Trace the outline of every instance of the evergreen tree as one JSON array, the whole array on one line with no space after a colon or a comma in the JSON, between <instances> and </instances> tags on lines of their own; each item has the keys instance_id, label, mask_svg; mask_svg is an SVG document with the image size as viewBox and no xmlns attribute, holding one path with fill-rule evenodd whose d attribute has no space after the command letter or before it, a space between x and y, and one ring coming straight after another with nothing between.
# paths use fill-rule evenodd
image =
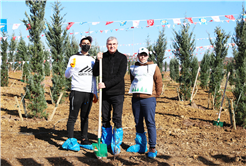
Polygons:
<instances>
[{"instance_id":1,"label":"evergreen tree","mask_svg":"<svg viewBox=\"0 0 246 166\"><path fill-rule=\"evenodd\" d=\"M239 19L237 22L235 29L235 37L233 37L233 41L237 47L233 47L234 65L235 74L233 78L233 81L235 85L235 87L233 91L233 94L235 98L235 107L236 119L236 123L246 128L246 77L246 51L245 53L246 47L246 25L245 18L242 16L246 13L243 7L242 15L241 13Z\"/></svg>"},{"instance_id":2,"label":"evergreen tree","mask_svg":"<svg viewBox=\"0 0 246 166\"><path fill-rule=\"evenodd\" d=\"M166 60L164 64L165 72L167 71L167 64Z\"/></svg>"},{"instance_id":3,"label":"evergreen tree","mask_svg":"<svg viewBox=\"0 0 246 166\"><path fill-rule=\"evenodd\" d=\"M23 38L21 37L17 47L17 57L21 58L20 59L21 62L22 60L22 78L20 79L25 80L26 80L25 77L26 79L29 75L29 64L27 62L30 60L28 54L28 49L25 42Z\"/></svg>"},{"instance_id":4,"label":"evergreen tree","mask_svg":"<svg viewBox=\"0 0 246 166\"><path fill-rule=\"evenodd\" d=\"M89 55L93 57L93 58L97 58L96 57L98 53L99 51L100 53L100 48L97 43L96 41L95 44L96 45L91 45L91 47L89 51Z\"/></svg>"},{"instance_id":5,"label":"evergreen tree","mask_svg":"<svg viewBox=\"0 0 246 166\"><path fill-rule=\"evenodd\" d=\"M170 78L175 81L175 75L174 64L174 60L173 57L170 61L169 67L170 71Z\"/></svg>"},{"instance_id":6,"label":"evergreen tree","mask_svg":"<svg viewBox=\"0 0 246 166\"><path fill-rule=\"evenodd\" d=\"M229 39L229 35L225 33L226 32L219 27L217 27L216 26L215 31L216 38L214 42L210 39L210 42L213 47L215 52L211 54L211 72L209 86L210 93L213 95L214 101L214 105L217 110L220 106L220 101L222 94L219 92L221 83L225 73L223 69L224 69L224 67L223 62L226 56L228 51L228 47L226 47L227 40Z\"/></svg>"},{"instance_id":7,"label":"evergreen tree","mask_svg":"<svg viewBox=\"0 0 246 166\"><path fill-rule=\"evenodd\" d=\"M49 59L50 55L50 52L47 50L45 50L44 53L44 59L45 57L44 64L45 76L50 76L50 63L49 61L50 57Z\"/></svg>"},{"instance_id":8,"label":"evergreen tree","mask_svg":"<svg viewBox=\"0 0 246 166\"><path fill-rule=\"evenodd\" d=\"M66 66L67 67L70 56L71 56L77 53L79 49L79 46L74 36L73 35L71 39L69 36L66 39L66 46L65 55L65 59L64 64L65 62L65 69L63 70L66 70ZM65 81L65 89L67 90L71 90L71 78L67 79Z\"/></svg>"},{"instance_id":9,"label":"evergreen tree","mask_svg":"<svg viewBox=\"0 0 246 166\"><path fill-rule=\"evenodd\" d=\"M52 65L52 80L53 86L51 87L52 97L55 103L56 103L59 97L61 92L64 91L65 87L65 71L66 67L64 61L66 46L67 30L62 28L62 24L64 23L63 17L65 17L60 14L62 9L61 7L61 3L57 1L52 4L52 6L54 13L52 17L51 18L51 23L46 22L48 27L45 33L49 48L50 48L51 54L53 60Z\"/></svg>"},{"instance_id":10,"label":"evergreen tree","mask_svg":"<svg viewBox=\"0 0 246 166\"><path fill-rule=\"evenodd\" d=\"M179 70L179 65L180 67L179 62L177 58L172 58L174 59L173 64L174 62L174 79L177 83L179 80L179 76L180 78L179 73L180 73Z\"/></svg>"},{"instance_id":11,"label":"evergreen tree","mask_svg":"<svg viewBox=\"0 0 246 166\"><path fill-rule=\"evenodd\" d=\"M2 32L3 39L1 41L1 53L2 59L1 63L2 61L1 68L1 87L8 86L8 76L9 78L8 73L7 55L8 43L7 38L5 39L3 38L7 37L7 34L4 32Z\"/></svg>"},{"instance_id":12,"label":"evergreen tree","mask_svg":"<svg viewBox=\"0 0 246 166\"><path fill-rule=\"evenodd\" d=\"M163 28L162 31L159 31L159 36L157 41L155 45L154 43L153 50L153 55L151 59L156 64L157 64L160 69L161 74L162 73L163 67L163 62L165 58L166 60L165 53L167 42L167 41L165 37L165 28ZM162 76L163 78L163 73Z\"/></svg>"},{"instance_id":13,"label":"evergreen tree","mask_svg":"<svg viewBox=\"0 0 246 166\"><path fill-rule=\"evenodd\" d=\"M11 64L10 65L10 70L14 71L13 70L19 65L15 65L16 59L15 55L17 46L17 42L14 37L14 34L12 34L11 40L9 46L9 57L8 61L10 62L14 62Z\"/></svg>"},{"instance_id":14,"label":"evergreen tree","mask_svg":"<svg viewBox=\"0 0 246 166\"><path fill-rule=\"evenodd\" d=\"M200 80L201 84L200 85L202 89L207 89L208 87L209 78L210 72L210 55L208 51L204 54L204 55L200 65L201 72L200 73Z\"/></svg>"},{"instance_id":15,"label":"evergreen tree","mask_svg":"<svg viewBox=\"0 0 246 166\"><path fill-rule=\"evenodd\" d=\"M151 45L151 41L149 36L148 34L146 41L147 46L146 47L149 51L149 60L153 61L154 63L155 61L155 57L153 53L153 46Z\"/></svg>"},{"instance_id":16,"label":"evergreen tree","mask_svg":"<svg viewBox=\"0 0 246 166\"><path fill-rule=\"evenodd\" d=\"M28 76L27 84L25 88L24 88L26 92L26 96L30 101L30 102L27 107L27 108L32 111L29 112L29 116L34 117L38 117L42 118L43 117L47 118L48 114L44 111L47 107L47 105L44 94L44 87L41 83L44 79L44 57L43 46L41 40L41 33L43 29L45 23L44 18L45 11L46 1L31 1L25 0L26 5L30 8L30 15L29 17L26 11L25 14L26 18L27 16L27 20L22 19L22 21L28 29L29 33L29 39L31 43L30 47L29 48L29 52L31 55L30 64L29 62L31 72L34 73Z\"/></svg>"},{"instance_id":17,"label":"evergreen tree","mask_svg":"<svg viewBox=\"0 0 246 166\"><path fill-rule=\"evenodd\" d=\"M190 32L189 31L190 26L184 22L186 24L182 24L181 26L181 30L182 31L178 32L174 30L174 40L175 42L173 44L174 51L173 52L175 56L179 59L181 67L179 83L179 91L182 102L184 100L189 100L191 96L191 92L192 78L191 80L192 72L192 65L191 67L192 56L195 49L195 40L191 38L193 38L193 32L194 31Z\"/></svg>"},{"instance_id":18,"label":"evergreen tree","mask_svg":"<svg viewBox=\"0 0 246 166\"><path fill-rule=\"evenodd\" d=\"M195 79L196 79L197 71L199 67L198 60L196 56L192 58L191 66L192 74L192 87L194 87Z\"/></svg>"}]
</instances>

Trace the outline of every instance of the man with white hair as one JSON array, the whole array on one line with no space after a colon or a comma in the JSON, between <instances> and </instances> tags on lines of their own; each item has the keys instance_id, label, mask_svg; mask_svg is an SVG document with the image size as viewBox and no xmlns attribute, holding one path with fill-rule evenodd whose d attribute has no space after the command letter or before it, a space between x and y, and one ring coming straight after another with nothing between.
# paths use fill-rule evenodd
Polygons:
<instances>
[{"instance_id":1,"label":"man with white hair","mask_svg":"<svg viewBox=\"0 0 246 166\"><path fill-rule=\"evenodd\" d=\"M104 53L100 52L97 54L97 58L95 64L93 68L93 75L98 76L99 74L99 60L102 59L102 83L98 84L99 89L102 89L102 135L101 139L103 144L111 145L111 147L113 154L120 154L120 146L122 142L123 138L122 119L122 113L123 105L125 90L125 86L124 77L126 72L127 66L127 59L125 55L121 53L117 50L118 46L118 40L114 37L108 37L106 44L108 51ZM113 107L113 117L112 117L114 125L113 134L112 133L112 126L110 125L111 115L111 111Z\"/></svg>"}]
</instances>

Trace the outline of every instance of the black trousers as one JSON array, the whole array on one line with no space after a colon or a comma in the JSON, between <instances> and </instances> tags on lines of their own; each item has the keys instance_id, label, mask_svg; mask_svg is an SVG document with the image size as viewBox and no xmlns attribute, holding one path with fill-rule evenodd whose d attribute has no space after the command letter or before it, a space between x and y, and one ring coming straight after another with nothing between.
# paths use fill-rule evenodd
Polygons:
<instances>
[{"instance_id":1,"label":"black trousers","mask_svg":"<svg viewBox=\"0 0 246 166\"><path fill-rule=\"evenodd\" d=\"M75 91L71 91L69 98L70 102L70 110L69 117L67 123L68 138L73 138L74 136L74 125L77 119L78 114L80 109L81 109L80 115L81 123L81 138L84 139L88 139L87 135L88 133L88 117L92 104L93 94L91 93Z\"/></svg>"},{"instance_id":2,"label":"black trousers","mask_svg":"<svg viewBox=\"0 0 246 166\"><path fill-rule=\"evenodd\" d=\"M102 126L106 128L110 127L111 113L112 107L113 109L113 119L114 127L118 128L122 128L122 112L124 99L124 95L116 95L118 96L112 95L103 95L102 100Z\"/></svg>"}]
</instances>

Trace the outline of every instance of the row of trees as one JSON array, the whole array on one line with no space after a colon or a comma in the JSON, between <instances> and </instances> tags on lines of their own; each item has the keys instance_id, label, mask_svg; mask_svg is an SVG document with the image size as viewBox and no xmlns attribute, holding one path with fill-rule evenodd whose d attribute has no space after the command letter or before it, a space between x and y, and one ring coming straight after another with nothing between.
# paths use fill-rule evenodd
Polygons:
<instances>
[{"instance_id":1,"label":"row of trees","mask_svg":"<svg viewBox=\"0 0 246 166\"><path fill-rule=\"evenodd\" d=\"M9 70L15 70L19 67L22 71L22 80L26 82L26 87L24 87L26 93L25 98L29 99L28 110L30 110L29 115L31 117L47 117L48 115L45 110L47 107L46 101L44 95L44 85L41 84L45 77L50 75L50 63L52 57L52 85L51 90L53 101L56 103L61 92L70 89L71 83L69 79L65 79L64 73L70 56L76 53L79 49L79 45L74 36L70 37L67 34L67 30L62 28L63 20L63 16L59 16L62 9L60 2L54 2L53 5L54 14L51 18L51 23L44 20L46 1L25 1L30 10L30 16L25 12L26 19L22 20L26 27L29 27L29 42L28 46L21 36L19 42L13 36L9 44L7 40L1 40L2 65L1 66L1 86L8 86L8 74ZM45 47L40 38L45 22L48 26L48 30L45 31L46 41L49 48L50 52L45 49ZM3 38L8 35L3 31ZM14 62L18 62L21 61L21 64ZM96 49L94 46L92 51ZM7 62L13 62L11 64Z\"/></svg>"},{"instance_id":2,"label":"row of trees","mask_svg":"<svg viewBox=\"0 0 246 166\"><path fill-rule=\"evenodd\" d=\"M233 52L234 60L226 66L223 62L228 52L227 42L230 36L224 30L217 26L214 31L216 38L213 42L210 38L211 45L214 48L212 53L207 52L205 53L200 65L200 86L204 89L209 90L209 94L213 97L213 104L214 108L218 109L221 103L221 99L222 95L220 86L225 75L230 71L230 84L236 86L233 90L234 100L234 106L236 114L236 122L244 127L246 127L246 57L246 23L243 17L245 13L244 9L237 24L235 28L235 35L232 39L235 44L233 48ZM198 61L196 57L193 57L193 51L195 50L195 46L193 34L193 31L189 32L189 25L181 25L181 30L178 32L174 31L174 42L173 46L174 50L173 52L177 58L171 59L169 67L170 67L170 77L175 81L179 83L179 93L182 100L189 100L191 96L191 87L196 86L194 84L196 75L198 68ZM181 71L179 73L179 67L181 67Z\"/></svg>"}]
</instances>

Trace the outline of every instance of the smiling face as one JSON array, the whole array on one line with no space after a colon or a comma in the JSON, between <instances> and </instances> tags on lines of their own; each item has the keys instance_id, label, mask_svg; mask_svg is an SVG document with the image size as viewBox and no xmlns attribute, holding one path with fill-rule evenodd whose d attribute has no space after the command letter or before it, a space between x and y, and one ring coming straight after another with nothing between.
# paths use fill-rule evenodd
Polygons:
<instances>
[{"instance_id":1,"label":"smiling face","mask_svg":"<svg viewBox=\"0 0 246 166\"><path fill-rule=\"evenodd\" d=\"M141 63L143 63L147 62L149 55L148 57L147 53L143 52L143 53L138 54L138 58Z\"/></svg>"},{"instance_id":2,"label":"smiling face","mask_svg":"<svg viewBox=\"0 0 246 166\"><path fill-rule=\"evenodd\" d=\"M116 39L112 39L114 40L109 40L107 43L107 48L110 54L112 54L116 52L118 45L118 43Z\"/></svg>"}]
</instances>

